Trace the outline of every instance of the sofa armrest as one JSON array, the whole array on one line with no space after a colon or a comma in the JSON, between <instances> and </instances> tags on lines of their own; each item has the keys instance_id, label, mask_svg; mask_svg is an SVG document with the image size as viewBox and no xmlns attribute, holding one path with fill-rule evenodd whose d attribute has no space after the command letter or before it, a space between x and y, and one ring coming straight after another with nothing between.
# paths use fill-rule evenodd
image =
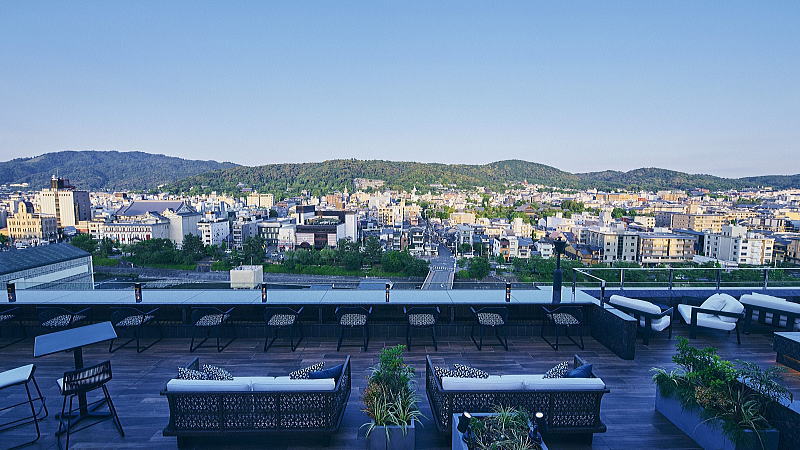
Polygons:
<instances>
[{"instance_id":1,"label":"sofa armrest","mask_svg":"<svg viewBox=\"0 0 800 450\"><path fill-rule=\"evenodd\" d=\"M696 307L692 307L691 314L691 321L690 325L697 326L697 314L702 313L713 315L728 317L739 319L745 315L742 313L736 313L717 310L707 309Z\"/></svg>"}]
</instances>

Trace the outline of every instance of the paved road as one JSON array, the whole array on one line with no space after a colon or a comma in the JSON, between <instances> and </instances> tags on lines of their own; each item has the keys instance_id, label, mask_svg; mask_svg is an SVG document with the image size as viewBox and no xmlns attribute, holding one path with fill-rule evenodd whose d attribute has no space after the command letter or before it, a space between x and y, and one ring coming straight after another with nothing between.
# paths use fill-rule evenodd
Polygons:
<instances>
[{"instance_id":1,"label":"paved road","mask_svg":"<svg viewBox=\"0 0 800 450\"><path fill-rule=\"evenodd\" d=\"M446 246L440 244L438 256L430 259L430 266L429 273L423 285L422 289L428 289L432 290L451 289L454 270L455 259L452 254Z\"/></svg>"}]
</instances>

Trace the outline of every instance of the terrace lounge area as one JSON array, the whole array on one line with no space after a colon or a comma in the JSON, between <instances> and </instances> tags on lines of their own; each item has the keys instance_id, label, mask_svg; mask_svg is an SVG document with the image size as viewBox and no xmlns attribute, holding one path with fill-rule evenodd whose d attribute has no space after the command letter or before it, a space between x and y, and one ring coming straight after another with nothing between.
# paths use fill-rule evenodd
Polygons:
<instances>
[{"instance_id":1,"label":"terrace lounge area","mask_svg":"<svg viewBox=\"0 0 800 450\"><path fill-rule=\"evenodd\" d=\"M407 343L401 307L408 304L435 304L443 308L437 347L423 332L404 357L416 371L416 389L423 418L416 430L416 448L451 449L451 434L439 431L426 392L426 357L435 365L464 364L497 375L541 374L576 355L593 365L594 376L601 378L610 392L603 396L600 417L607 430L595 434L591 443L559 436L544 439L550 449L699 448L695 442L654 409L656 388L651 379L651 367L675 367L671 360L678 336L690 337L690 328L676 317L671 339L664 332L652 335L647 346L636 335L636 320L595 298L597 289L577 290L575 296L565 287L562 302L586 310L586 328L582 331L584 348L562 345L556 350L539 336L542 319L541 305L548 306L552 292L544 287L528 290L516 289L509 295L501 290L433 292L413 291L395 294L387 305L380 291L364 294L347 291L351 304L375 306L370 325L372 334L367 351L363 351L357 334L337 352L338 333L332 308L346 301L341 292L313 293L271 292L265 306L258 291L218 291L215 300L211 291L145 291L142 304L136 304L132 291L79 293L18 290L15 305L27 310L27 317L48 298L61 298L60 304L76 310L91 306L91 323L109 320L111 308L122 303L147 309L161 307L163 339L139 354L134 347L109 353L108 342L84 346L83 357L87 365L110 360L114 378L107 384L126 434L122 437L110 421L71 435L71 448L177 448L176 437L162 435L171 415L167 398L162 394L165 384L196 357L239 375L285 376L290 372L321 361L335 366L350 356L352 390L337 431L319 436L304 432L248 438L214 437L193 438L183 443L186 448L365 448L363 423L369 422L360 399L381 348ZM0 370L35 363L35 374L52 416L60 409L62 399L56 381L73 366L73 354L61 352L40 358L33 358L34 339L29 337L0 351ZM722 358L746 360L764 367L777 366L772 328L755 326L739 345L733 335L699 328L690 342L697 347L714 346ZM220 352L211 344L189 353L191 307L236 305L228 332L238 337ZM469 336L469 308L487 305L509 307L508 350L489 339L479 352ZM265 352L264 308L277 306L305 306L301 320L305 337L294 348L279 341ZM28 448L56 448L58 421L51 417L40 422L41 438ZM29 425L0 433L4 448L29 440L33 431ZM788 368L783 376L784 383L795 396L800 395L800 372ZM9 403L24 401L24 391L9 393ZM226 295L247 295L246 301L222 302ZM1 334L0 346L19 337ZM306 295L318 300L291 302ZM191 295L192 300L181 301L182 295ZM336 298L326 303L326 294ZM680 295L673 302L687 300ZM154 333L143 337L152 341Z\"/></svg>"}]
</instances>

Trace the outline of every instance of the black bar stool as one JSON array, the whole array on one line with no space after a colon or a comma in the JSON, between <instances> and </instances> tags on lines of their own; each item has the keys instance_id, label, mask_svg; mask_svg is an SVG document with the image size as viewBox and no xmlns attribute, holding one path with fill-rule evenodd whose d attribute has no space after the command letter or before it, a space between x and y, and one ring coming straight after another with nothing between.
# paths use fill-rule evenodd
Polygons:
<instances>
[{"instance_id":1,"label":"black bar stool","mask_svg":"<svg viewBox=\"0 0 800 450\"><path fill-rule=\"evenodd\" d=\"M471 326L470 335L473 342L479 351L483 348L483 338L486 331L491 330L505 350L508 351L508 338L502 335L502 331L505 327L508 321L508 309L504 307L485 307L477 309L471 307L470 309L474 316L476 322ZM479 342L475 337L474 332L476 325L480 331Z\"/></svg>"},{"instance_id":2,"label":"black bar stool","mask_svg":"<svg viewBox=\"0 0 800 450\"><path fill-rule=\"evenodd\" d=\"M156 314L160 308L155 308L149 311L143 311L137 308L129 307L112 309L111 316L111 321L118 334L126 333L134 335L130 339L114 348L114 339L109 343L109 352L112 353L125 347L135 340L136 348L137 353L143 352L162 340L163 336L161 328L158 324ZM140 341L144 327L155 324L158 331L158 337L155 341L144 347L140 346Z\"/></svg>"},{"instance_id":3,"label":"black bar stool","mask_svg":"<svg viewBox=\"0 0 800 450\"><path fill-rule=\"evenodd\" d=\"M264 352L268 351L278 337L279 330L284 329L289 329L290 345L291 351L295 351L304 337L302 327L299 322L299 317L305 307L302 307L297 310L289 307L271 307L265 309L264 317L268 332L264 346ZM295 329L299 330L299 338L296 343L294 342ZM270 341L270 334L272 338Z\"/></svg>"},{"instance_id":4,"label":"black bar stool","mask_svg":"<svg viewBox=\"0 0 800 450\"><path fill-rule=\"evenodd\" d=\"M348 329L362 328L363 340L363 351L367 351L369 340L369 317L374 309L371 307L367 308L355 306L336 307L335 313L340 329L340 334L337 345L337 352L341 347L345 332Z\"/></svg>"},{"instance_id":5,"label":"black bar stool","mask_svg":"<svg viewBox=\"0 0 800 450\"><path fill-rule=\"evenodd\" d=\"M36 442L40 437L40 431L39 422L48 416L48 412L44 398L34 377L35 365L31 364L6 371L0 373L0 390L6 389L16 386L24 386L27 397L27 401L20 402L12 405L0 408L0 413L24 405L28 405L32 415L16 419L0 424L0 432L33 423L36 431L36 438L30 441L15 446L10 448L19 448ZM36 397L32 396L29 383L32 382L36 392ZM37 409L34 402L39 402L39 408ZM4 441L5 444L9 443Z\"/></svg>"},{"instance_id":6,"label":"black bar stool","mask_svg":"<svg viewBox=\"0 0 800 450\"><path fill-rule=\"evenodd\" d=\"M111 364L109 360L97 365L72 371L65 372L62 379L57 380L63 399L61 413L58 418L59 426L57 433L59 444L61 434L66 434L66 449L68 449L71 434L97 424L107 419L111 418L120 435L124 437L124 432L116 410L109 393L106 385L112 378ZM104 397L89 404L89 409L94 409L104 404L108 404L109 414L92 413L92 417L98 417L96 421L77 429L72 430L73 402L80 394L84 394L101 388Z\"/></svg>"},{"instance_id":7,"label":"black bar stool","mask_svg":"<svg viewBox=\"0 0 800 450\"><path fill-rule=\"evenodd\" d=\"M434 349L438 351L438 345L436 335L436 326L440 313L440 308L437 306L417 306L413 307L403 307L406 318L406 332L407 348L411 350L411 341L410 337L412 329L430 329L431 332Z\"/></svg>"},{"instance_id":8,"label":"black bar stool","mask_svg":"<svg viewBox=\"0 0 800 450\"><path fill-rule=\"evenodd\" d=\"M216 342L217 351L221 352L231 344L236 338L235 334L225 345L221 345L221 335L235 308L233 307L225 311L218 308L207 307L193 309L191 313L191 321L195 329L195 335L200 334L203 339L195 347L194 342L197 336L193 336L190 343L190 352L193 352L202 346L211 336L212 331L217 331Z\"/></svg>"},{"instance_id":9,"label":"black bar stool","mask_svg":"<svg viewBox=\"0 0 800 450\"><path fill-rule=\"evenodd\" d=\"M541 306L544 314L542 326L540 330L540 337L556 351L559 347L559 340L560 330L572 343L567 345L574 345L578 347L582 350L584 349L583 335L581 331L584 322L583 307L576 305L563 305L555 308L550 308L546 306ZM552 342L545 337L544 328L549 325L554 331L556 341ZM576 329L581 342L576 341L569 331L574 329Z\"/></svg>"}]
</instances>

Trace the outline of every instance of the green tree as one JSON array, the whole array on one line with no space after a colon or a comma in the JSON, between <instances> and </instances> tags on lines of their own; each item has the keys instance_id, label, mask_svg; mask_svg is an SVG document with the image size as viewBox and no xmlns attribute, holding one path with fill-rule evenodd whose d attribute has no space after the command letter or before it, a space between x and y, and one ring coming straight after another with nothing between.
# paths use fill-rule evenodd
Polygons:
<instances>
[{"instance_id":1,"label":"green tree","mask_svg":"<svg viewBox=\"0 0 800 450\"><path fill-rule=\"evenodd\" d=\"M470 252L472 249L473 248L471 244L467 243L464 243L459 246L459 250L461 254L465 254Z\"/></svg>"},{"instance_id":2,"label":"green tree","mask_svg":"<svg viewBox=\"0 0 800 450\"><path fill-rule=\"evenodd\" d=\"M380 262L383 251L379 238L375 236L370 236L365 239L363 248L364 258L366 263L371 264L376 264Z\"/></svg>"},{"instance_id":3,"label":"green tree","mask_svg":"<svg viewBox=\"0 0 800 450\"><path fill-rule=\"evenodd\" d=\"M242 259L249 264L261 264L264 260L267 246L265 238L258 236L252 236L245 239L242 245Z\"/></svg>"},{"instance_id":4,"label":"green tree","mask_svg":"<svg viewBox=\"0 0 800 450\"><path fill-rule=\"evenodd\" d=\"M76 247L89 253L94 253L97 249L99 243L88 234L78 234L70 240L70 244Z\"/></svg>"},{"instance_id":5,"label":"green tree","mask_svg":"<svg viewBox=\"0 0 800 450\"><path fill-rule=\"evenodd\" d=\"M184 236L182 247L182 251L186 258L194 262L198 260L203 257L205 248L200 236L192 234L188 234Z\"/></svg>"},{"instance_id":6,"label":"green tree","mask_svg":"<svg viewBox=\"0 0 800 450\"><path fill-rule=\"evenodd\" d=\"M115 242L107 237L105 237L98 242L98 246L96 251L99 256L104 257L108 257L115 253Z\"/></svg>"},{"instance_id":7,"label":"green tree","mask_svg":"<svg viewBox=\"0 0 800 450\"><path fill-rule=\"evenodd\" d=\"M9 237L4 234L0 234L0 247L3 247L9 244L10 240Z\"/></svg>"},{"instance_id":8,"label":"green tree","mask_svg":"<svg viewBox=\"0 0 800 450\"><path fill-rule=\"evenodd\" d=\"M469 262L468 269L469 277L477 280L481 280L488 276L490 271L490 267L488 258L483 257L473 257Z\"/></svg>"}]
</instances>

